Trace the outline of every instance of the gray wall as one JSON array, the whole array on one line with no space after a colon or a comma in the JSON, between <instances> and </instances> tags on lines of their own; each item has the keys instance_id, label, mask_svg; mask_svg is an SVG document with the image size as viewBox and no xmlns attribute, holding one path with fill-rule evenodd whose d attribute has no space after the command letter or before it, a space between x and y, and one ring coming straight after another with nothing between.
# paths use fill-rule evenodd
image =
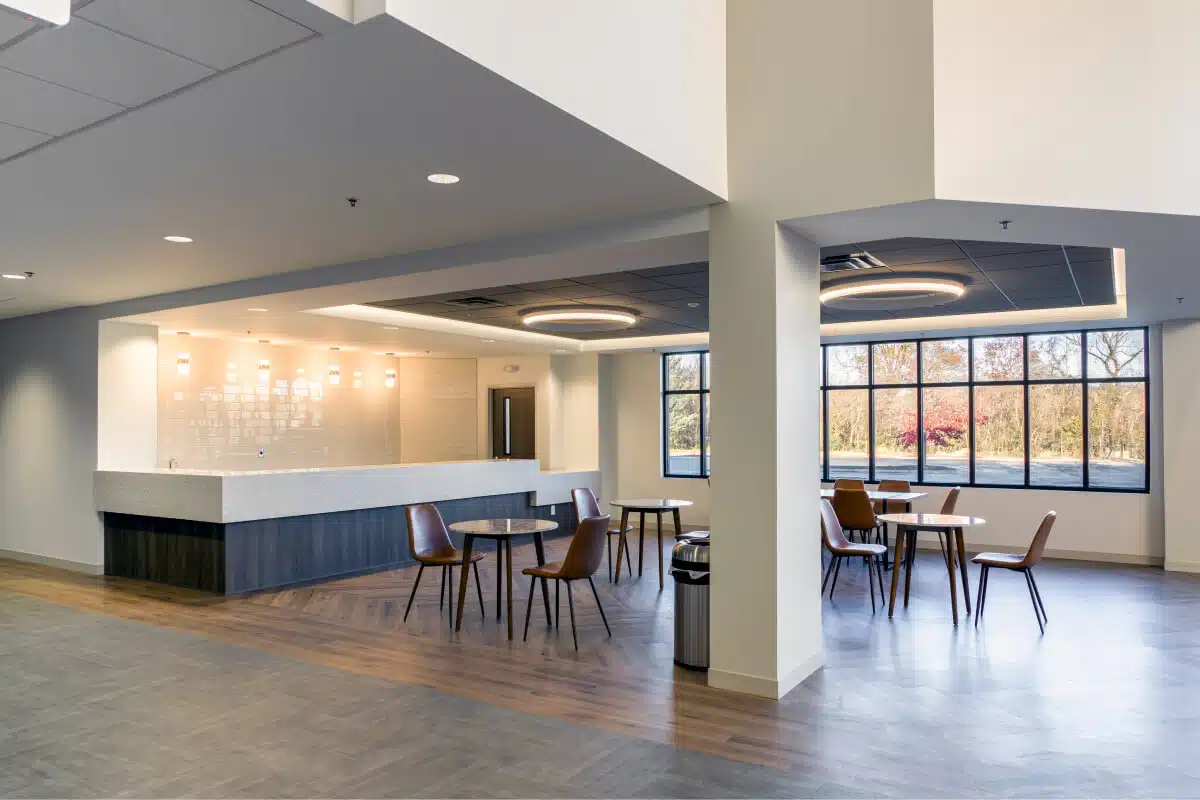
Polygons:
<instances>
[{"instance_id":1,"label":"gray wall","mask_svg":"<svg viewBox=\"0 0 1200 800\"><path fill-rule=\"evenodd\" d=\"M0 322L0 551L94 567L103 563L102 523L93 503L93 474L97 461L98 319L91 309L75 309Z\"/></svg>"}]
</instances>

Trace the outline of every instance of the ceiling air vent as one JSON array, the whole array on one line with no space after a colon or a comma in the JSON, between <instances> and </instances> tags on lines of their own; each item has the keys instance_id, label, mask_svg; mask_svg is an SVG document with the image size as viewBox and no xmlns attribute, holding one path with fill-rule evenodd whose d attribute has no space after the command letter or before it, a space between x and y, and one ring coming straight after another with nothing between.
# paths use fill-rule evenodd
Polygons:
<instances>
[{"instance_id":1,"label":"ceiling air vent","mask_svg":"<svg viewBox=\"0 0 1200 800\"><path fill-rule=\"evenodd\" d=\"M881 268L887 265L868 252L861 252L841 254L823 257L821 261L821 271L826 273Z\"/></svg>"},{"instance_id":2,"label":"ceiling air vent","mask_svg":"<svg viewBox=\"0 0 1200 800\"><path fill-rule=\"evenodd\" d=\"M494 299L481 296L470 296L468 297L455 299L447 301L451 304L469 308L475 308L488 307L500 305L500 302Z\"/></svg>"}]
</instances>

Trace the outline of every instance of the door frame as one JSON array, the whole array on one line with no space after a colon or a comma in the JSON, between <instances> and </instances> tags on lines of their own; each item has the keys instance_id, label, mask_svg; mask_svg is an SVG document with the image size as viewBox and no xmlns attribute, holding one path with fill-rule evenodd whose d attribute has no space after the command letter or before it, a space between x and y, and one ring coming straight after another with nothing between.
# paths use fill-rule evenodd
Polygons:
<instances>
[{"instance_id":1,"label":"door frame","mask_svg":"<svg viewBox=\"0 0 1200 800\"><path fill-rule=\"evenodd\" d=\"M538 423L537 416L538 388L534 385L525 383L513 384L491 385L487 386L487 432L486 436L488 459L503 458L494 453L494 392L515 389L528 389L533 392L534 412L534 460L540 460L541 456L537 448L537 427Z\"/></svg>"}]
</instances>

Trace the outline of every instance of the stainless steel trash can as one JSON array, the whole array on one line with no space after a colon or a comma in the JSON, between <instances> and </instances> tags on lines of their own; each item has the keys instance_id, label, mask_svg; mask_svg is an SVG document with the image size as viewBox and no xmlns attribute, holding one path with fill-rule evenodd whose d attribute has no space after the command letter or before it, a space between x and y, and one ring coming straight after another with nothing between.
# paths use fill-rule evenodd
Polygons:
<instances>
[{"instance_id":1,"label":"stainless steel trash can","mask_svg":"<svg viewBox=\"0 0 1200 800\"><path fill-rule=\"evenodd\" d=\"M676 664L690 669L707 670L709 666L709 608L710 579L709 548L707 541L703 543L682 541L673 546L670 571L674 581L674 617L675 631L674 660Z\"/></svg>"}]
</instances>

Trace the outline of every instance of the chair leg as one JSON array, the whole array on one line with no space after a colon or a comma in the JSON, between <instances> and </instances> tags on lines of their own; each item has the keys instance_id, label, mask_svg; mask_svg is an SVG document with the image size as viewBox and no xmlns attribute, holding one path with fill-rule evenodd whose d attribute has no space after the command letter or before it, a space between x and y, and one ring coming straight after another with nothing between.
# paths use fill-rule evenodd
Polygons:
<instances>
[{"instance_id":1,"label":"chair leg","mask_svg":"<svg viewBox=\"0 0 1200 800\"><path fill-rule=\"evenodd\" d=\"M610 583L613 581L613 565L612 542L612 536L606 536L607 542L608 568L608 575Z\"/></svg>"},{"instance_id":2,"label":"chair leg","mask_svg":"<svg viewBox=\"0 0 1200 800\"><path fill-rule=\"evenodd\" d=\"M826 590L830 577L833 571L834 565L836 561L836 556L831 553L828 565L826 566L821 586L822 593Z\"/></svg>"},{"instance_id":3,"label":"chair leg","mask_svg":"<svg viewBox=\"0 0 1200 800\"><path fill-rule=\"evenodd\" d=\"M560 581L556 580L555 583L555 618L554 625L556 630L558 629L560 617L560 598L559 589Z\"/></svg>"},{"instance_id":4,"label":"chair leg","mask_svg":"<svg viewBox=\"0 0 1200 800\"><path fill-rule=\"evenodd\" d=\"M612 636L611 629L607 621L605 613L593 580L590 576L588 579L591 588L607 632L610 637Z\"/></svg>"},{"instance_id":5,"label":"chair leg","mask_svg":"<svg viewBox=\"0 0 1200 800\"><path fill-rule=\"evenodd\" d=\"M880 604L882 609L884 605L884 599L886 595L884 587L884 580L883 576L884 568L884 562L878 559L875 562L876 571L880 592Z\"/></svg>"},{"instance_id":6,"label":"chair leg","mask_svg":"<svg viewBox=\"0 0 1200 800\"><path fill-rule=\"evenodd\" d=\"M441 581L439 593L439 611L444 610L445 602L446 569L443 565L441 569Z\"/></svg>"},{"instance_id":7,"label":"chair leg","mask_svg":"<svg viewBox=\"0 0 1200 800\"><path fill-rule=\"evenodd\" d=\"M475 580L477 588L477 593L481 611L481 619L486 621L486 613L482 593L478 562L473 562Z\"/></svg>"},{"instance_id":8,"label":"chair leg","mask_svg":"<svg viewBox=\"0 0 1200 800\"><path fill-rule=\"evenodd\" d=\"M1040 591L1036 583L1032 568L1028 570L1029 579L1030 583L1033 588L1038 605L1041 610L1041 614L1044 622L1048 623L1048 616L1045 609L1044 604L1040 595Z\"/></svg>"},{"instance_id":9,"label":"chair leg","mask_svg":"<svg viewBox=\"0 0 1200 800\"><path fill-rule=\"evenodd\" d=\"M979 582L977 592L975 625L977 628L983 613L986 597L986 593L988 578L989 566L981 564Z\"/></svg>"},{"instance_id":10,"label":"chair leg","mask_svg":"<svg viewBox=\"0 0 1200 800\"><path fill-rule=\"evenodd\" d=\"M868 579L872 609L872 613L874 614L876 609L875 596L874 566L876 562L876 558L872 557L869 561L867 566L868 570Z\"/></svg>"},{"instance_id":11,"label":"chair leg","mask_svg":"<svg viewBox=\"0 0 1200 800\"><path fill-rule=\"evenodd\" d=\"M528 630L530 622L533 597L535 593L537 581L536 577L531 576L530 588L527 603L527 610L524 628L523 641L527 641L528 635Z\"/></svg>"},{"instance_id":12,"label":"chair leg","mask_svg":"<svg viewBox=\"0 0 1200 800\"><path fill-rule=\"evenodd\" d=\"M566 585L570 614L573 640L575 650L578 651L578 646L574 611L573 604L573 594L570 580L565 583Z\"/></svg>"},{"instance_id":13,"label":"chair leg","mask_svg":"<svg viewBox=\"0 0 1200 800\"><path fill-rule=\"evenodd\" d=\"M449 622L452 629L455 623L454 604L455 595L454 592L454 571L453 567L445 567L448 577L448 595L449 617Z\"/></svg>"},{"instance_id":14,"label":"chair leg","mask_svg":"<svg viewBox=\"0 0 1200 800\"><path fill-rule=\"evenodd\" d=\"M834 568L832 582L830 588L830 598L832 599L840 569L843 558L840 556L835 555L834 560L836 564Z\"/></svg>"},{"instance_id":15,"label":"chair leg","mask_svg":"<svg viewBox=\"0 0 1200 800\"><path fill-rule=\"evenodd\" d=\"M1033 586L1030 580L1031 576L1028 570L1023 570L1031 600L1039 626L1040 631L1044 634L1044 625Z\"/></svg>"},{"instance_id":16,"label":"chair leg","mask_svg":"<svg viewBox=\"0 0 1200 800\"><path fill-rule=\"evenodd\" d=\"M889 541L889 527L887 523L882 526L882 543L885 547L885 551L882 557L883 567L885 570L889 568L889 552L890 548Z\"/></svg>"},{"instance_id":17,"label":"chair leg","mask_svg":"<svg viewBox=\"0 0 1200 800\"><path fill-rule=\"evenodd\" d=\"M403 619L403 621L406 621L411 609L425 566L424 564L421 564L408 601Z\"/></svg>"}]
</instances>

